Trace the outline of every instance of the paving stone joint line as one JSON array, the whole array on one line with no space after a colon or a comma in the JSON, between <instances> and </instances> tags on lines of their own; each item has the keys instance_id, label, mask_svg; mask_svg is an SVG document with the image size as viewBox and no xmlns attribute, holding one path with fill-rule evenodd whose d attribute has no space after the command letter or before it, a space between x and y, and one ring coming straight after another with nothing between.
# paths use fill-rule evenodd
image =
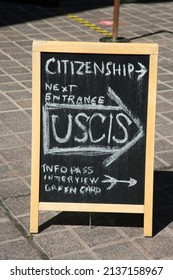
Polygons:
<instances>
[{"instance_id":1,"label":"paving stone joint line","mask_svg":"<svg viewBox=\"0 0 173 280\"><path fill-rule=\"evenodd\" d=\"M21 234L37 252L41 257L41 258L47 260L45 259L50 259L47 254L41 247L33 238L33 237L24 227L20 222L13 214L10 210L5 204L1 198L0 200L0 206L2 210L5 214L11 221L16 228L18 229Z\"/></svg>"}]
</instances>

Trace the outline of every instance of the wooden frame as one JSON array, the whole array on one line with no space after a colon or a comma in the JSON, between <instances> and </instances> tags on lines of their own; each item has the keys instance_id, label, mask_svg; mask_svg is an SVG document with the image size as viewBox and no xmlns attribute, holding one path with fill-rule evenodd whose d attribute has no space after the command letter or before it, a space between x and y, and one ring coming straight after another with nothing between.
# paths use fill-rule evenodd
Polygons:
<instances>
[{"instance_id":1,"label":"wooden frame","mask_svg":"<svg viewBox=\"0 0 173 280\"><path fill-rule=\"evenodd\" d=\"M156 102L157 71L158 55L158 48L157 44L143 43L119 43L115 44L109 43L59 42L45 42L35 41L33 44L33 85L32 108L33 111L32 116L32 159L31 182L31 201L30 224L30 233L38 233L39 221L39 210L62 211L77 211L100 212L138 213L144 213L144 236L152 236L153 210L153 181L154 159L154 144L155 124ZM41 86L40 83L41 71L40 67L41 59L41 52L52 52L75 53L109 54L113 54L150 55L149 77L148 94L147 122L146 137L146 150L145 173L145 196L144 205L112 204L78 203L62 203L50 202L52 203L39 202L40 158L40 90Z\"/></svg>"}]
</instances>

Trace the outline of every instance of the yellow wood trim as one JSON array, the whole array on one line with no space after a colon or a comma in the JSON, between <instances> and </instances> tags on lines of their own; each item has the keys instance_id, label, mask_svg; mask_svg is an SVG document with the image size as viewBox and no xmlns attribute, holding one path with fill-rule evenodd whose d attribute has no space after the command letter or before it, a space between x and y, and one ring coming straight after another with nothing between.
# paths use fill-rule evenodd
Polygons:
<instances>
[{"instance_id":1,"label":"yellow wood trim","mask_svg":"<svg viewBox=\"0 0 173 280\"><path fill-rule=\"evenodd\" d=\"M32 96L32 155L31 176L31 196L30 223L30 232L33 233L37 233L38 231L38 215L39 193L39 186L40 174L39 170L40 160L40 53L36 51L33 55L32 65L33 67L32 89L33 87Z\"/></svg>"},{"instance_id":2,"label":"yellow wood trim","mask_svg":"<svg viewBox=\"0 0 173 280\"><path fill-rule=\"evenodd\" d=\"M77 211L84 212L108 212L126 213L144 213L144 205L139 205L113 204L109 204L81 203L60 203L44 202L40 202L39 205L39 210L59 211L74 211L79 212Z\"/></svg>"},{"instance_id":3,"label":"yellow wood trim","mask_svg":"<svg viewBox=\"0 0 173 280\"><path fill-rule=\"evenodd\" d=\"M154 162L154 154L155 126L156 104L157 79L157 74L158 56L156 55L151 55L150 58L150 72L149 70L150 75L149 79L148 98L147 126L146 141L146 159L145 180L145 197L144 206L145 204L144 211L144 235L147 236L152 236L153 226L153 190Z\"/></svg>"},{"instance_id":4,"label":"yellow wood trim","mask_svg":"<svg viewBox=\"0 0 173 280\"><path fill-rule=\"evenodd\" d=\"M33 44L33 51L36 52L38 51L43 52L53 52L74 53L89 53L104 54L102 53L109 54L129 54L127 55L134 54L144 55L151 54L157 54L158 50L158 45L154 43L112 43L90 42L73 42L53 41L34 41Z\"/></svg>"}]
</instances>

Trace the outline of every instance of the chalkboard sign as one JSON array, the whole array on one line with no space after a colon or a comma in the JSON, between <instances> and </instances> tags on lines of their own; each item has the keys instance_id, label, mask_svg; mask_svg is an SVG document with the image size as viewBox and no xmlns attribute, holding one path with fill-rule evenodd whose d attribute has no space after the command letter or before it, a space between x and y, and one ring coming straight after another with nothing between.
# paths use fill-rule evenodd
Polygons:
<instances>
[{"instance_id":1,"label":"chalkboard sign","mask_svg":"<svg viewBox=\"0 0 173 280\"><path fill-rule=\"evenodd\" d=\"M31 213L31 232L38 232L38 210L117 212L144 213L144 234L150 237L152 233L152 207L153 177L154 141L157 65L158 48L156 44L127 44L60 42L34 42L33 47L33 126L32 159Z\"/></svg>"}]
</instances>

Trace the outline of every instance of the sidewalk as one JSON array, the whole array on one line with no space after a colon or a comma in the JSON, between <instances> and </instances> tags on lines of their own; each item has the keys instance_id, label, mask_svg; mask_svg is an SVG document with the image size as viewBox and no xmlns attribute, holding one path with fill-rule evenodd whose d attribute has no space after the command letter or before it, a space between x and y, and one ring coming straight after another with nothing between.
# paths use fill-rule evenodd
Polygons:
<instances>
[{"instance_id":1,"label":"sidewalk","mask_svg":"<svg viewBox=\"0 0 173 280\"><path fill-rule=\"evenodd\" d=\"M30 238L29 232L30 184L31 152L31 112L32 86L31 53L33 40L90 41L97 41L106 34L112 33L112 27L99 25L101 20L112 20L113 6L107 6L87 8L83 6L80 11L76 6L71 10L67 8L54 8L40 7L36 5L24 5L0 0L0 134L0 259L71 259L95 259L130 259L134 260L149 259L173 259L173 112L173 32L173 14L173 2L157 2L121 4L120 11L119 36L131 39L132 42L154 42L159 44L159 61L156 126L155 157L154 208L154 238L143 238L143 216L138 214L92 214L91 221L88 213L59 213L45 212L40 214L40 233ZM96 29L87 26L68 16L69 12L97 26L106 31L104 35Z\"/></svg>"}]
</instances>

